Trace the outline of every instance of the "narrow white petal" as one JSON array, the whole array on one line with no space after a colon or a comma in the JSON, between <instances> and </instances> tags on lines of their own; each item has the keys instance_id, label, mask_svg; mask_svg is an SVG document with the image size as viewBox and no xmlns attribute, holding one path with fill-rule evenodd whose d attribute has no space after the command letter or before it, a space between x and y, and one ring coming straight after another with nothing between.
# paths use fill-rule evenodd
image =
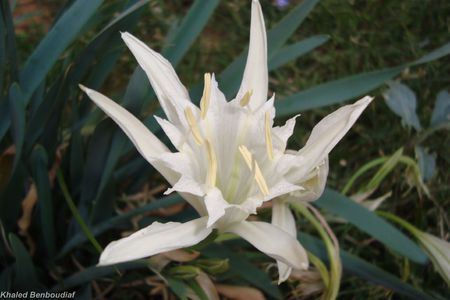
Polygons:
<instances>
[{"instance_id":1,"label":"narrow white petal","mask_svg":"<svg viewBox=\"0 0 450 300\"><path fill-rule=\"evenodd\" d=\"M177 111L177 109L183 108L186 104L190 102L188 93L186 89L180 81L175 71L169 62L163 56L151 49L141 41L127 32L122 33L122 38L125 42L148 77L162 107L170 121L175 124L179 124L180 120Z\"/></svg>"},{"instance_id":2,"label":"narrow white petal","mask_svg":"<svg viewBox=\"0 0 450 300\"><path fill-rule=\"evenodd\" d=\"M201 197L205 195L205 192L203 186L202 186L197 182L193 180L187 176L182 175L178 181L173 185L173 187L168 189L164 194L166 195L171 193L175 191L182 193L187 193L192 194L192 195Z\"/></svg>"},{"instance_id":3,"label":"narrow white petal","mask_svg":"<svg viewBox=\"0 0 450 300\"><path fill-rule=\"evenodd\" d=\"M264 222L253 222L243 221L234 224L225 229L226 231L234 233L240 236L252 244L256 248L267 255L288 265L296 269L308 269L308 260L306 252L297 240L285 231L274 225Z\"/></svg>"},{"instance_id":4,"label":"narrow white petal","mask_svg":"<svg viewBox=\"0 0 450 300\"><path fill-rule=\"evenodd\" d=\"M226 213L226 209L231 206L224 199L220 190L216 188L211 188L207 193L205 199L205 204L208 214L208 218L207 227L211 226L221 218Z\"/></svg>"},{"instance_id":5,"label":"narrow white petal","mask_svg":"<svg viewBox=\"0 0 450 300\"><path fill-rule=\"evenodd\" d=\"M167 120L161 118L155 115L154 117L164 132L168 137L173 145L177 150L180 150L182 146L187 140L186 136L177 127Z\"/></svg>"},{"instance_id":6,"label":"narrow white petal","mask_svg":"<svg viewBox=\"0 0 450 300\"><path fill-rule=\"evenodd\" d=\"M285 125L281 126L277 126L272 129L272 131L274 138L274 146L282 151L284 151L285 150L288 139L292 136L295 126L297 117L301 115L297 115L293 117L286 121Z\"/></svg>"},{"instance_id":7,"label":"narrow white petal","mask_svg":"<svg viewBox=\"0 0 450 300\"><path fill-rule=\"evenodd\" d=\"M322 194L326 185L327 177L329 169L328 156L323 162L312 171L310 173L304 181L295 183L302 186L305 190L297 191L291 193L292 197L291 198L295 201L301 201L303 202L308 201L308 202L317 200Z\"/></svg>"},{"instance_id":8,"label":"narrow white petal","mask_svg":"<svg viewBox=\"0 0 450 300\"><path fill-rule=\"evenodd\" d=\"M212 228L206 228L207 218L203 217L185 223L169 222L164 224L156 222L145 228L140 230L133 234L127 237L110 243L101 254L100 258L99 265L108 265L138 259L148 257L159 253L187 247L195 245L204 239L212 232Z\"/></svg>"},{"instance_id":9,"label":"narrow white petal","mask_svg":"<svg viewBox=\"0 0 450 300\"><path fill-rule=\"evenodd\" d=\"M252 96L248 105L253 110L257 108L267 100L268 84L267 50L267 46L265 26L261 7L258 0L252 0L250 39L247 60L242 82L236 98L238 101L243 97L246 92L251 91L253 92Z\"/></svg>"},{"instance_id":10,"label":"narrow white petal","mask_svg":"<svg viewBox=\"0 0 450 300\"><path fill-rule=\"evenodd\" d=\"M128 111L112 100L100 93L80 85L80 87L90 98L98 106L115 121L131 140L141 155L151 163L158 156L169 151L167 147L142 123Z\"/></svg>"},{"instance_id":11,"label":"narrow white petal","mask_svg":"<svg viewBox=\"0 0 450 300\"><path fill-rule=\"evenodd\" d=\"M297 233L295 220L293 215L287 204L281 200L276 200L273 202L272 215L272 224L279 227L285 231L291 236L295 238ZM289 278L292 268L286 264L281 261L277 260L277 264L279 273L279 277L278 284L280 284Z\"/></svg>"},{"instance_id":12,"label":"narrow white petal","mask_svg":"<svg viewBox=\"0 0 450 300\"><path fill-rule=\"evenodd\" d=\"M372 100L372 97L366 96L353 104L344 106L324 118L314 127L308 140L305 146L300 150L298 154L305 157L304 162L297 171L298 179L306 175L316 166L327 157L328 154L343 137L353 125L364 110Z\"/></svg>"}]
</instances>

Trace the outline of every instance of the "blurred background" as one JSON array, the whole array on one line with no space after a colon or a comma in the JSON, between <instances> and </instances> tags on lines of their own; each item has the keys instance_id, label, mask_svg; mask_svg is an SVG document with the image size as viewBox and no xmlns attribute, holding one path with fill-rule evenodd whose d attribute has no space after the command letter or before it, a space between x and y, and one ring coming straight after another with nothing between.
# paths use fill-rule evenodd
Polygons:
<instances>
[{"instance_id":1,"label":"blurred background","mask_svg":"<svg viewBox=\"0 0 450 300\"><path fill-rule=\"evenodd\" d=\"M265 290L261 286L276 279L276 273L265 260L254 255L246 258L269 276L258 283L232 276L241 271L238 263L231 266L224 259L213 262L225 268L216 274L207 272L208 258L221 257L215 249L201 252L206 264L196 263L198 259L174 260L164 269L170 282L159 280L155 269L130 271L88 269L97 263L99 248L127 233L159 220L184 220L192 218L193 210L174 198L157 205L168 184L140 157L117 127L78 91L78 82L94 88L120 102L156 130L151 117L159 107L146 81L136 69L137 63L120 39L119 31L129 31L157 51L161 51L174 63L178 74L195 99L205 71L221 74L248 46L251 1L137 1L111 0L105 1L7 0L2 3L0 82L2 88L0 136L0 213L2 232L0 290L77 290L77 297L104 299L169 299L180 294L177 289L197 275L198 270L210 274L215 282L251 286L268 298L293 299L320 295L320 283L309 295L305 290L305 278L294 279L281 286ZM348 100L368 93L376 99L331 154L328 186L348 197L352 196L372 211L376 209L395 214L422 230L444 239L449 239L450 181L449 115L450 111L450 60L448 55L450 36L450 2L445 0L375 0L269 1L261 0L267 29L274 28L288 15L297 13L302 26L293 21L278 33L286 36L285 45L307 40L300 48L279 54L270 73L270 94L276 93L281 113L277 122L282 125L287 117L301 111L289 148L298 149L304 144L314 124ZM353 222L325 209L324 213L339 239L341 248L394 275L401 281L439 299L450 297L447 286L431 264L417 264L379 242L376 234L361 231ZM421 299L422 295L381 282L376 279L346 271L344 261L344 272L339 299ZM224 87L229 99L234 96L230 76L224 76ZM352 80L329 86L321 85L354 75ZM437 54L423 63L409 64L430 53ZM52 37L49 33L61 21L66 21ZM90 236L80 225L79 218L86 222ZM261 218L270 218L270 211L261 211ZM315 232L306 225L301 230ZM197 269L178 269L187 265Z\"/></svg>"}]
</instances>

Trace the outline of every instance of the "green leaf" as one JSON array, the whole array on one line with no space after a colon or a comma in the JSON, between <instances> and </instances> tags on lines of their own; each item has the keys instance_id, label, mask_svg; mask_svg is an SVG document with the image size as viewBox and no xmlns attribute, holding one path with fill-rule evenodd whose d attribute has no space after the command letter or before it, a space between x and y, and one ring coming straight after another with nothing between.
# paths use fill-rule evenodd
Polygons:
<instances>
[{"instance_id":1,"label":"green leaf","mask_svg":"<svg viewBox=\"0 0 450 300\"><path fill-rule=\"evenodd\" d=\"M278 117L291 115L301 111L335 104L361 95L374 89L401 72L405 67L401 66L355 75L318 85L285 98L275 103Z\"/></svg>"},{"instance_id":2,"label":"green leaf","mask_svg":"<svg viewBox=\"0 0 450 300\"><path fill-rule=\"evenodd\" d=\"M279 22L267 33L268 47L268 55L269 59L280 49L302 23L312 10L319 1L320 0L304 0L298 5L287 15Z\"/></svg>"},{"instance_id":3,"label":"green leaf","mask_svg":"<svg viewBox=\"0 0 450 300\"><path fill-rule=\"evenodd\" d=\"M433 51L419 59L413 62L394 67L355 75L318 85L306 90L287 97L276 103L277 117L291 115L306 110L326 106L342 102L349 99L360 96L372 90L381 85L398 74L407 67L413 66L433 61L442 57L450 53L450 42Z\"/></svg>"},{"instance_id":4,"label":"green leaf","mask_svg":"<svg viewBox=\"0 0 450 300\"><path fill-rule=\"evenodd\" d=\"M415 93L407 86L401 83L393 81L388 82L389 89L382 94L388 107L396 114L401 117L403 122L408 126L412 126L418 131L422 129L419 118L416 111L417 107L417 99Z\"/></svg>"},{"instance_id":5,"label":"green leaf","mask_svg":"<svg viewBox=\"0 0 450 300\"><path fill-rule=\"evenodd\" d=\"M443 90L438 93L433 111L430 123L430 126L437 126L445 123L450 122L450 94L447 90Z\"/></svg>"},{"instance_id":6,"label":"green leaf","mask_svg":"<svg viewBox=\"0 0 450 300\"><path fill-rule=\"evenodd\" d=\"M380 168L375 174L367 185L366 190L369 191L378 188L378 187L385 178L395 167L398 164L403 153L403 148L401 148L395 152Z\"/></svg>"},{"instance_id":7,"label":"green leaf","mask_svg":"<svg viewBox=\"0 0 450 300\"><path fill-rule=\"evenodd\" d=\"M41 226L40 231L43 237L43 241L46 250L45 253L51 261L56 253L55 234L54 214L53 211L52 194L48 174L48 160L46 151L42 146L38 145L34 149L31 156L33 167L33 177L37 187L37 192L39 201L38 206L40 218L40 224Z\"/></svg>"},{"instance_id":8,"label":"green leaf","mask_svg":"<svg viewBox=\"0 0 450 300\"><path fill-rule=\"evenodd\" d=\"M267 273L256 267L242 256L228 248L225 244L212 244L202 250L202 254L207 257L229 259L230 272L231 272L233 277L239 277L257 287L272 297L280 300L282 296L278 288L272 282Z\"/></svg>"},{"instance_id":9,"label":"green leaf","mask_svg":"<svg viewBox=\"0 0 450 300\"><path fill-rule=\"evenodd\" d=\"M301 24L305 18L318 2L318 0L307 0L302 2L298 5L286 16L272 28L267 33L268 55L269 61L284 44L288 39ZM221 89L227 97L227 99L231 99L237 91L243 76L248 48L243 50L239 56L220 73L219 78ZM191 89L190 93L193 99L200 99L201 91L201 84L197 84Z\"/></svg>"},{"instance_id":10,"label":"green leaf","mask_svg":"<svg viewBox=\"0 0 450 300\"><path fill-rule=\"evenodd\" d=\"M118 52L120 53L124 47L122 47L123 43L119 33L121 31L125 31L130 30L134 27L149 1L150 0L144 0L136 3L127 8L118 15L95 36L77 57L74 61L73 66L73 70L70 75L70 79L74 84L78 84L93 63L97 58L101 59L104 58L105 52ZM98 64L96 64L94 71L98 69ZM89 85L94 89L96 86Z\"/></svg>"},{"instance_id":11,"label":"green leaf","mask_svg":"<svg viewBox=\"0 0 450 300\"><path fill-rule=\"evenodd\" d=\"M18 81L18 73L17 52L15 40L15 30L14 26L12 13L11 8L8 1L0 1L0 13L2 16L2 22L0 25L6 29L6 37L5 42L6 44L7 58L9 62L11 79L13 81Z\"/></svg>"},{"instance_id":12,"label":"green leaf","mask_svg":"<svg viewBox=\"0 0 450 300\"><path fill-rule=\"evenodd\" d=\"M175 66L180 62L182 58L195 40L204 27L219 3L219 0L211 0L207 1L201 0L196 0L193 4L177 29L170 35L168 40L166 40L164 48L162 52L165 57Z\"/></svg>"},{"instance_id":13,"label":"green leaf","mask_svg":"<svg viewBox=\"0 0 450 300\"><path fill-rule=\"evenodd\" d=\"M348 273L378 285L380 285L401 294L417 300L433 299L432 297L404 282L399 278L362 259L347 252L341 249L340 254L342 260L344 271ZM299 237L299 240L306 249L322 259L327 262L328 258L324 243L320 240L307 234L302 233Z\"/></svg>"},{"instance_id":14,"label":"green leaf","mask_svg":"<svg viewBox=\"0 0 450 300\"><path fill-rule=\"evenodd\" d=\"M268 65L269 71L276 69L285 64L315 49L323 44L328 41L330 37L327 35L318 35L314 36L288 46L286 46L278 50L269 60Z\"/></svg>"},{"instance_id":15,"label":"green leaf","mask_svg":"<svg viewBox=\"0 0 450 300\"><path fill-rule=\"evenodd\" d=\"M169 287L172 291L179 299L186 300L188 299L187 294L188 290L188 286L183 282L179 280L171 278L172 277L166 277L167 282L169 286Z\"/></svg>"},{"instance_id":16,"label":"green leaf","mask_svg":"<svg viewBox=\"0 0 450 300\"><path fill-rule=\"evenodd\" d=\"M40 285L34 265L30 256L25 247L17 236L10 232L9 236L9 240L12 251L15 258L15 278L14 285L16 289L21 290L39 289Z\"/></svg>"},{"instance_id":17,"label":"green leaf","mask_svg":"<svg viewBox=\"0 0 450 300\"><path fill-rule=\"evenodd\" d=\"M391 249L404 256L420 264L425 264L428 260L424 252L413 241L389 223L364 207L336 191L326 188L322 196L314 204L323 209L329 212L345 219L349 222L376 239Z\"/></svg>"},{"instance_id":18,"label":"green leaf","mask_svg":"<svg viewBox=\"0 0 450 300\"><path fill-rule=\"evenodd\" d=\"M92 228L92 232L94 236L98 235L125 222L129 222L130 219L135 216L144 214L148 212L163 208L169 207L182 202L182 198L178 195L174 194L152 202L141 207L132 210L120 215L111 218L103 222L96 225ZM77 233L65 244L61 251L58 255L58 258L65 256L69 252L77 246L83 242L87 241L87 237L82 233Z\"/></svg>"},{"instance_id":19,"label":"green leaf","mask_svg":"<svg viewBox=\"0 0 450 300\"><path fill-rule=\"evenodd\" d=\"M52 288L52 291L62 291L71 289L74 287L79 286L97 279L106 277L118 272L135 269L144 268L148 267L148 260L137 260L135 261L122 263L120 264L105 266L94 266L88 267L77 273L71 275L67 278L63 279L60 283ZM146 272L149 272L148 268Z\"/></svg>"},{"instance_id":20,"label":"green leaf","mask_svg":"<svg viewBox=\"0 0 450 300\"><path fill-rule=\"evenodd\" d=\"M39 44L36 49L27 60L20 74L20 84L24 91L25 103L28 103L30 96L46 76L48 72L62 53L67 47L78 35L86 23L95 12L102 2L102 0L77 0L69 7L57 21L50 31Z\"/></svg>"},{"instance_id":21,"label":"green leaf","mask_svg":"<svg viewBox=\"0 0 450 300\"><path fill-rule=\"evenodd\" d=\"M24 140L25 130L25 111L24 98L21 89L17 83L13 83L10 88L9 93L9 105L12 124L12 133L15 146L15 155L12 169L11 173L13 173L16 168L19 161L21 157Z\"/></svg>"}]
</instances>

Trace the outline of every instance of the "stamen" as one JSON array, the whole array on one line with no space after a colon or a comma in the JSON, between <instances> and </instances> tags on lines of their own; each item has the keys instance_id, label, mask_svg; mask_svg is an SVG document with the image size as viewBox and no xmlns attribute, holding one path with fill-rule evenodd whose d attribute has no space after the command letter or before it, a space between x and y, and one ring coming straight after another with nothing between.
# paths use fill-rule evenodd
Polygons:
<instances>
[{"instance_id":1,"label":"stamen","mask_svg":"<svg viewBox=\"0 0 450 300\"><path fill-rule=\"evenodd\" d=\"M205 119L209 105L210 101L211 89L211 76L209 73L205 73L204 78L204 88L202 97L200 102L201 116L202 119Z\"/></svg>"},{"instance_id":2,"label":"stamen","mask_svg":"<svg viewBox=\"0 0 450 300\"><path fill-rule=\"evenodd\" d=\"M208 156L208 164L207 179L207 183L212 187L216 186L217 170L217 161L214 150L211 144L208 140L205 140Z\"/></svg>"},{"instance_id":3,"label":"stamen","mask_svg":"<svg viewBox=\"0 0 450 300\"><path fill-rule=\"evenodd\" d=\"M264 196L268 195L270 193L265 179L256 160L253 159L252 155L246 146L242 145L240 147L239 145L239 150L242 155L244 159L244 160L251 171L254 171L254 176L255 180L258 185L259 188Z\"/></svg>"},{"instance_id":4,"label":"stamen","mask_svg":"<svg viewBox=\"0 0 450 300\"><path fill-rule=\"evenodd\" d=\"M240 101L240 105L243 107L244 107L248 104L253 93L253 90L250 90L246 92Z\"/></svg>"},{"instance_id":5,"label":"stamen","mask_svg":"<svg viewBox=\"0 0 450 300\"><path fill-rule=\"evenodd\" d=\"M265 115L265 134L266 148L268 156L270 160L273 160L274 155L273 152L273 148L271 132L270 116L269 112L266 112Z\"/></svg>"},{"instance_id":6,"label":"stamen","mask_svg":"<svg viewBox=\"0 0 450 300\"><path fill-rule=\"evenodd\" d=\"M252 155L249 150L248 150L246 146L242 145L240 147L239 145L239 150L245 161L249 169L252 170Z\"/></svg>"},{"instance_id":7,"label":"stamen","mask_svg":"<svg viewBox=\"0 0 450 300\"><path fill-rule=\"evenodd\" d=\"M195 141L198 145L202 145L203 143L203 139L199 130L197 122L194 116L190 107L186 107L184 113L185 111L185 116L188 123L190 127Z\"/></svg>"},{"instance_id":8,"label":"stamen","mask_svg":"<svg viewBox=\"0 0 450 300\"><path fill-rule=\"evenodd\" d=\"M260 189L264 196L266 196L270 193L265 179L256 161L254 161L255 167L255 179Z\"/></svg>"}]
</instances>

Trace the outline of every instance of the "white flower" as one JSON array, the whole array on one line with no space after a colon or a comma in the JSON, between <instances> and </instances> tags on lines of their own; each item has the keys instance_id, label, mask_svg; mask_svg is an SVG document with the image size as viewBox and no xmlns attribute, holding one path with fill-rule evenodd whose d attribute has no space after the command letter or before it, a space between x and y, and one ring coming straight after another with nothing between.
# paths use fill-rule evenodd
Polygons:
<instances>
[{"instance_id":1,"label":"white flower","mask_svg":"<svg viewBox=\"0 0 450 300\"><path fill-rule=\"evenodd\" d=\"M322 120L314 129L304 148L297 152L291 151L286 152L286 144L294 129L295 117L289 120L281 127L272 127L275 114L274 97L267 101L268 81L266 35L260 3L253 0L249 52L241 86L235 99L227 102L213 75L206 74L203 94L199 109L190 101L187 90L182 84L168 61L129 33L123 33L122 37L147 75L168 120L155 117L177 150L174 154L136 118L113 101L98 92L82 87L89 97L116 122L129 137L143 157L165 177L172 186L166 193L176 191L198 211L200 218L184 223L169 222L164 224L156 222L132 235L109 244L101 255L99 265L106 265L150 256L162 252L194 245L206 238L214 229L239 235L261 251L274 258L288 268L305 269L309 266L306 253L290 230L295 228L291 213L280 205L275 205L274 214L278 221L274 224L246 220L263 202L294 192L306 199L312 199L322 192L328 170L327 155L352 125L372 99L366 97L352 105L345 106Z\"/></svg>"},{"instance_id":2,"label":"white flower","mask_svg":"<svg viewBox=\"0 0 450 300\"><path fill-rule=\"evenodd\" d=\"M435 236L419 230L415 230L414 233L422 246L427 253L429 258L431 259L432 263L436 270L440 274L450 288L450 243L442 239Z\"/></svg>"}]
</instances>

